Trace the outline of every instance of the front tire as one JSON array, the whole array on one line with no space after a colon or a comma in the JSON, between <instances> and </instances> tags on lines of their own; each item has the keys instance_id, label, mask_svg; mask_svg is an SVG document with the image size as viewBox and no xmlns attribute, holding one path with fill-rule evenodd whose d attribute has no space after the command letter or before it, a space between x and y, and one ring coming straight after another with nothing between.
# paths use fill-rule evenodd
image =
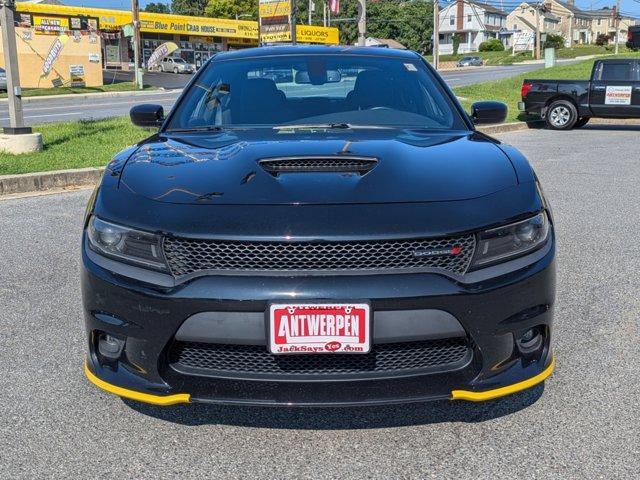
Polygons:
<instances>
[{"instance_id":1,"label":"front tire","mask_svg":"<svg viewBox=\"0 0 640 480\"><path fill-rule=\"evenodd\" d=\"M179 72L177 67L175 68L174 68L173 72L175 73L173 74L178 74Z\"/></svg>"},{"instance_id":2,"label":"front tire","mask_svg":"<svg viewBox=\"0 0 640 480\"><path fill-rule=\"evenodd\" d=\"M573 128L580 128L584 126L589 122L590 118L591 117L580 117L576 123L575 124Z\"/></svg>"},{"instance_id":3,"label":"front tire","mask_svg":"<svg viewBox=\"0 0 640 480\"><path fill-rule=\"evenodd\" d=\"M577 110L574 104L567 100L555 100L549 107L546 113L545 120L549 129L560 130L568 130L572 128L578 120L578 115Z\"/></svg>"}]
</instances>

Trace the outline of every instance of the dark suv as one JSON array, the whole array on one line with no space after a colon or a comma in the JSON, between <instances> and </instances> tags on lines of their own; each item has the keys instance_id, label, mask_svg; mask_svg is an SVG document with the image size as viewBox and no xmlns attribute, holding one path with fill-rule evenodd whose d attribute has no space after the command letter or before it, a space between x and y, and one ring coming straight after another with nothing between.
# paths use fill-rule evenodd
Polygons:
<instances>
[{"instance_id":1,"label":"dark suv","mask_svg":"<svg viewBox=\"0 0 640 480\"><path fill-rule=\"evenodd\" d=\"M531 166L517 150L475 130L474 123L496 123L505 119L506 106L493 102L478 102L468 116L437 73L417 54L400 50L333 47L271 47L218 54L198 72L166 119L159 105L143 105L132 108L131 117L137 125L160 128L156 134L115 156L88 205L82 242L82 281L88 345L85 373L94 384L120 396L157 404L196 402L267 405L330 405L375 404L443 399L487 400L521 390L543 381L553 370L551 331L555 286L553 217Z\"/></svg>"}]
</instances>

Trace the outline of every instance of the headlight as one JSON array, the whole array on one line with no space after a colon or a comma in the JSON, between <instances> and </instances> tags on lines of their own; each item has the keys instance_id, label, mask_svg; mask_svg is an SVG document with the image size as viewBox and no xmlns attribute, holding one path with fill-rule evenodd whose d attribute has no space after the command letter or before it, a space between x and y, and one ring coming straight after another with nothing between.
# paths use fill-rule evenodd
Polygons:
<instances>
[{"instance_id":1,"label":"headlight","mask_svg":"<svg viewBox=\"0 0 640 480\"><path fill-rule=\"evenodd\" d=\"M164 271L168 270L162 250L161 237L156 235L128 228L103 221L94 216L90 219L87 231L90 248L99 254L125 262L145 267Z\"/></svg>"},{"instance_id":2,"label":"headlight","mask_svg":"<svg viewBox=\"0 0 640 480\"><path fill-rule=\"evenodd\" d=\"M471 267L480 267L503 261L526 254L541 247L546 243L549 233L549 222L547 215L543 212L529 219L480 233L478 243Z\"/></svg>"}]
</instances>

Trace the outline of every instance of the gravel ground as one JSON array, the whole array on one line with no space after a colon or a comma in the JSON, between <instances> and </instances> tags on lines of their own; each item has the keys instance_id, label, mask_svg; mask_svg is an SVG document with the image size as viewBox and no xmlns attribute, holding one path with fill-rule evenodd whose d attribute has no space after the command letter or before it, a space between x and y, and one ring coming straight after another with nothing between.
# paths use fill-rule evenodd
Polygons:
<instances>
[{"instance_id":1,"label":"gravel ground","mask_svg":"<svg viewBox=\"0 0 640 480\"><path fill-rule=\"evenodd\" d=\"M530 131L502 135L502 139L522 149L533 162L554 208L559 241L558 282L555 340L557 371L545 385L504 399L482 404L447 402L390 407L313 410L256 409L193 405L159 408L135 404L101 392L87 382L82 373L84 345L78 276L81 217L89 193L85 191L30 198L0 201L0 476L7 478L81 477L92 478L172 477L385 478L635 478L640 462L640 398L639 321L640 247L638 221L640 217L640 146L637 128L592 127L570 132Z\"/></svg>"}]
</instances>

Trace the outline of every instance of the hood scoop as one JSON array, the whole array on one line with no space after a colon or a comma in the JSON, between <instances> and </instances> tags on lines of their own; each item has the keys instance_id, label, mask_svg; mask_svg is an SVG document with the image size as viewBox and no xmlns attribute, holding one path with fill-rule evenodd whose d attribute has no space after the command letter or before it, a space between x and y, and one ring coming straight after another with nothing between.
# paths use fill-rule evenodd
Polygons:
<instances>
[{"instance_id":1,"label":"hood scoop","mask_svg":"<svg viewBox=\"0 0 640 480\"><path fill-rule=\"evenodd\" d=\"M258 162L262 169L274 176L286 173L310 173L314 172L353 173L364 175L374 168L378 163L378 159L371 157L342 155L338 156L301 156L283 157L262 159Z\"/></svg>"}]
</instances>

